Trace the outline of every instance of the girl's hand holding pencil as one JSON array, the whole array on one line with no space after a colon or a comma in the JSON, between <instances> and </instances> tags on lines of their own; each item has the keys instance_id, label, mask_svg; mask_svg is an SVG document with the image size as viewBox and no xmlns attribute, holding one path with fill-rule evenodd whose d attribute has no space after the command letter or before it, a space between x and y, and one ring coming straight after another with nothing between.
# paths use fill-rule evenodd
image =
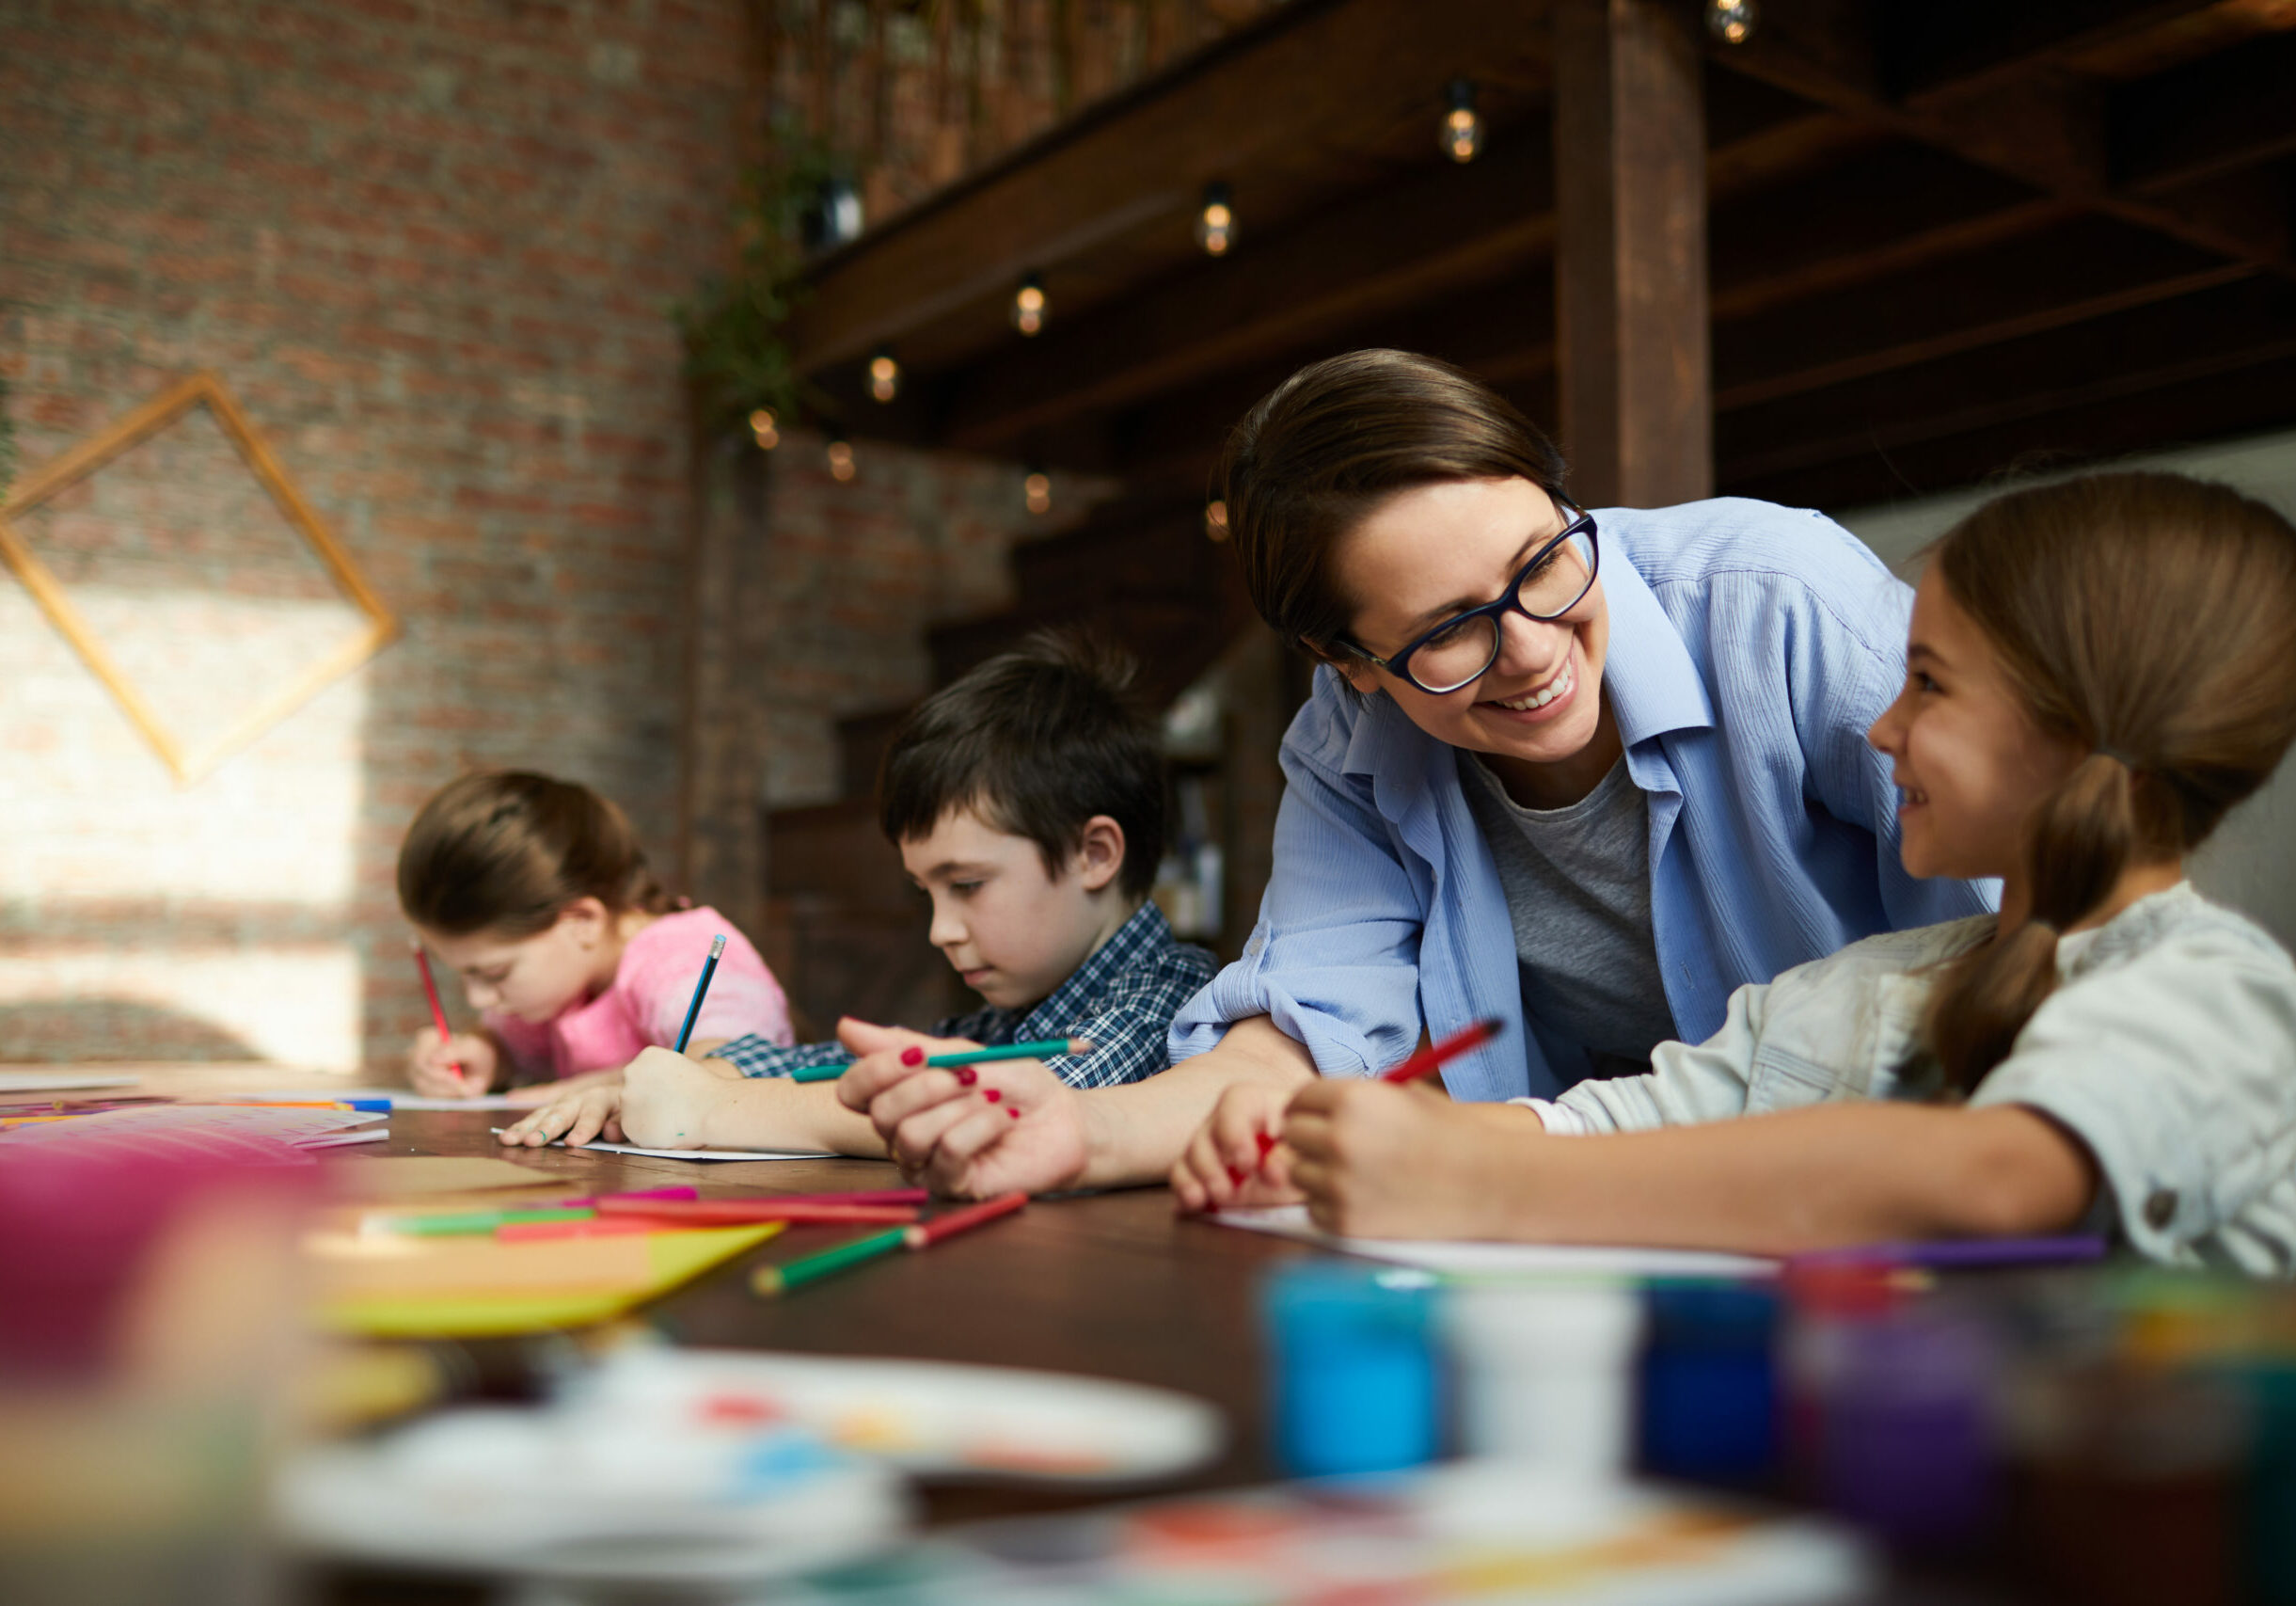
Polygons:
<instances>
[{"instance_id":1,"label":"girl's hand holding pencil","mask_svg":"<svg viewBox=\"0 0 2296 1606\"><path fill-rule=\"evenodd\" d=\"M1298 1087L1240 1082L1223 1090L1211 1117L1198 1128L1169 1176L1177 1209L1186 1213L1302 1203L1304 1197L1290 1179L1291 1153L1279 1143L1287 1110Z\"/></svg>"},{"instance_id":2,"label":"girl's hand holding pencil","mask_svg":"<svg viewBox=\"0 0 2296 1606\"><path fill-rule=\"evenodd\" d=\"M434 1029L426 1027L415 1034L409 1044L406 1066L412 1089L424 1096L449 1098L480 1096L489 1091L500 1066L499 1053L491 1039L476 1033L456 1033L443 1038Z\"/></svg>"},{"instance_id":3,"label":"girl's hand holding pencil","mask_svg":"<svg viewBox=\"0 0 2296 1606\"><path fill-rule=\"evenodd\" d=\"M839 1022L838 1039L858 1057L837 1080L838 1098L849 1107L867 1115L906 1176L946 1197L987 1198L1019 1190L1042 1192L1067 1186L1083 1174L1090 1151L1091 1104L1067 1086L1038 1058L1004 1059L955 1066L930 1066L928 1059L977 1048L966 1041L932 1039L910 1030L848 1020Z\"/></svg>"}]
</instances>

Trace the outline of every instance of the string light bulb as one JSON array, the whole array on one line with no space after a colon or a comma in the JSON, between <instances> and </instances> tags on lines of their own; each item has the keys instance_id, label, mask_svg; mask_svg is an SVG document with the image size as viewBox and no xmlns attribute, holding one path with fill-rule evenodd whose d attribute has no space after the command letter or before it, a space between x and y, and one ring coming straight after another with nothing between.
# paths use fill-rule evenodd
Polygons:
<instances>
[{"instance_id":1,"label":"string light bulb","mask_svg":"<svg viewBox=\"0 0 2296 1606\"><path fill-rule=\"evenodd\" d=\"M1223 542L1229 538L1229 531L1227 508L1224 500L1213 500L1207 504L1204 517L1205 531L1208 537L1216 542Z\"/></svg>"},{"instance_id":2,"label":"string light bulb","mask_svg":"<svg viewBox=\"0 0 2296 1606\"><path fill-rule=\"evenodd\" d=\"M1051 476L1041 469L1032 469L1026 473L1023 483L1024 499L1027 511L1033 515L1043 515L1050 510L1052 499Z\"/></svg>"},{"instance_id":3,"label":"string light bulb","mask_svg":"<svg viewBox=\"0 0 2296 1606\"><path fill-rule=\"evenodd\" d=\"M1196 242L1206 254L1216 258L1227 254L1235 241L1236 223L1230 189L1227 183L1215 182L1207 185L1195 231Z\"/></svg>"},{"instance_id":4,"label":"string light bulb","mask_svg":"<svg viewBox=\"0 0 2296 1606\"><path fill-rule=\"evenodd\" d=\"M1039 275L1031 274L1023 279L1015 294L1011 313L1012 324L1024 336L1034 336L1042 330L1048 311L1048 299Z\"/></svg>"},{"instance_id":5,"label":"string light bulb","mask_svg":"<svg viewBox=\"0 0 2296 1606\"><path fill-rule=\"evenodd\" d=\"M1441 149L1454 163L1465 164L1475 159L1481 148L1483 129L1476 105L1476 88L1472 82L1465 78L1451 80L1446 91L1447 110L1441 125L1439 142Z\"/></svg>"},{"instance_id":6,"label":"string light bulb","mask_svg":"<svg viewBox=\"0 0 2296 1606\"><path fill-rule=\"evenodd\" d=\"M871 358L868 366L869 394L879 404L889 404L897 396L901 376L900 366L888 349L880 348Z\"/></svg>"},{"instance_id":7,"label":"string light bulb","mask_svg":"<svg viewBox=\"0 0 2296 1606\"><path fill-rule=\"evenodd\" d=\"M770 409L760 407L751 413L747 421L758 449L770 452L777 447L781 439L775 415Z\"/></svg>"},{"instance_id":8,"label":"string light bulb","mask_svg":"<svg viewBox=\"0 0 2296 1606\"><path fill-rule=\"evenodd\" d=\"M1751 37L1758 24L1759 14L1755 0L1706 0L1705 20L1709 31L1718 40L1731 45L1742 44Z\"/></svg>"},{"instance_id":9,"label":"string light bulb","mask_svg":"<svg viewBox=\"0 0 2296 1606\"><path fill-rule=\"evenodd\" d=\"M840 483L848 483L856 477L857 466L854 452L850 442L841 436L832 436L827 443L826 453L829 469L832 478Z\"/></svg>"}]
</instances>

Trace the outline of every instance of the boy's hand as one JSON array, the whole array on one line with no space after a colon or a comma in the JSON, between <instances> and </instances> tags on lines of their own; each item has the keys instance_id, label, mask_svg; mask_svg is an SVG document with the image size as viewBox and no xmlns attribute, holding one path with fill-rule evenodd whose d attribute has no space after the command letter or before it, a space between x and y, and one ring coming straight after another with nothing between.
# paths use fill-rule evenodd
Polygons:
<instances>
[{"instance_id":1,"label":"boy's hand","mask_svg":"<svg viewBox=\"0 0 2296 1606\"><path fill-rule=\"evenodd\" d=\"M629 1142L646 1148L694 1149L716 1146L739 1147L733 1143L719 1144L713 1137L714 1115L720 1104L747 1089L746 1078L726 1078L688 1057L661 1047L648 1047L625 1069L621 1123Z\"/></svg>"},{"instance_id":2,"label":"boy's hand","mask_svg":"<svg viewBox=\"0 0 2296 1606\"><path fill-rule=\"evenodd\" d=\"M1190 1212L1299 1203L1305 1197L1290 1179L1291 1153L1279 1142L1287 1109L1295 1089L1244 1082L1227 1088L1172 1169L1169 1179L1180 1209Z\"/></svg>"},{"instance_id":3,"label":"boy's hand","mask_svg":"<svg viewBox=\"0 0 2296 1606\"><path fill-rule=\"evenodd\" d=\"M1045 1192L1071 1185L1084 1170L1089 1148L1084 1102L1038 1059L1005 1061L951 1069L926 1067L925 1057L979 1046L963 1041L935 1040L909 1031L841 1021L839 1039L860 1057L838 1082L840 1101L867 1115L906 1176L948 1197L990 1197L1010 1191Z\"/></svg>"},{"instance_id":4,"label":"boy's hand","mask_svg":"<svg viewBox=\"0 0 2296 1606\"><path fill-rule=\"evenodd\" d=\"M558 1085L550 1101L499 1133L499 1140L503 1145L541 1147L562 1137L569 1146L580 1146L599 1137L610 1142L623 1140L619 1118L624 1096L623 1073L595 1073Z\"/></svg>"},{"instance_id":5,"label":"boy's hand","mask_svg":"<svg viewBox=\"0 0 2296 1606\"><path fill-rule=\"evenodd\" d=\"M1392 1238L1506 1237L1506 1182L1537 1163L1544 1127L1529 1112L1510 1107L1455 1104L1437 1091L1372 1080L1323 1079L1293 1094L1282 1131L1283 1145L1291 1152L1289 1179L1306 1199L1311 1218L1322 1228L1342 1235Z\"/></svg>"},{"instance_id":6,"label":"boy's hand","mask_svg":"<svg viewBox=\"0 0 2296 1606\"><path fill-rule=\"evenodd\" d=\"M499 1068L501 1058L492 1040L482 1035L457 1033L442 1042L435 1028L419 1031L410 1042L407 1063L410 1084L416 1092L432 1097L477 1097L488 1091ZM459 1076L452 1067L458 1063L463 1071Z\"/></svg>"}]
</instances>

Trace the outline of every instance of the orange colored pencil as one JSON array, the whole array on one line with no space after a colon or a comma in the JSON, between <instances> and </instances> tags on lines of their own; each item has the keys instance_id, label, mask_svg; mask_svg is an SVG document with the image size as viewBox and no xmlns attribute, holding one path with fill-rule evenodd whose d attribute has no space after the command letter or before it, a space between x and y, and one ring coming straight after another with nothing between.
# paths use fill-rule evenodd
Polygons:
<instances>
[{"instance_id":1,"label":"orange colored pencil","mask_svg":"<svg viewBox=\"0 0 2296 1606\"><path fill-rule=\"evenodd\" d=\"M942 1214L926 1222L910 1228L905 1236L908 1248L914 1249L926 1248L987 1222L1019 1211L1030 1201L1027 1192L1014 1192L965 1208Z\"/></svg>"}]
</instances>

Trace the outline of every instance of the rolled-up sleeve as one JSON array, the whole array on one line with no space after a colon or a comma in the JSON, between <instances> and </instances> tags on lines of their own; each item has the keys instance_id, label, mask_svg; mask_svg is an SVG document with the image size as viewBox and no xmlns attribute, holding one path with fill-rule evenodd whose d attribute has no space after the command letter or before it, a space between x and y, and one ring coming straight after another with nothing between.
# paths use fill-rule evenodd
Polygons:
<instances>
[{"instance_id":1,"label":"rolled-up sleeve","mask_svg":"<svg viewBox=\"0 0 2296 1606\"><path fill-rule=\"evenodd\" d=\"M1579 1118L1586 1132L1630 1132L1728 1119L1744 1113L1754 1062L1761 1042L1769 985L1749 985L1735 989L1730 1000L1724 1026L1702 1044L1664 1042L1653 1051L1653 1070L1643 1074L1579 1082L1555 1101Z\"/></svg>"},{"instance_id":2,"label":"rolled-up sleeve","mask_svg":"<svg viewBox=\"0 0 2296 1606\"><path fill-rule=\"evenodd\" d=\"M1170 1056L1175 1062L1212 1049L1234 1021L1263 1015L1305 1046L1325 1074L1359 1074L1398 1060L1410 1051L1419 1037L1418 958L1427 910L1388 829L1356 781L1340 772L1347 739L1345 719L1333 704L1342 694L1326 683L1294 721L1280 754L1288 786L1278 811L1274 842L1274 870L1257 924L1241 958L1226 967L1174 1018Z\"/></svg>"},{"instance_id":3,"label":"rolled-up sleeve","mask_svg":"<svg viewBox=\"0 0 2296 1606\"><path fill-rule=\"evenodd\" d=\"M2087 1146L2110 1189L2123 1233L2148 1259L2186 1265L2227 1258L2255 1272L2287 1275L2296 1264L2296 976L2284 956L2228 932L2187 936L2146 959L2144 987L2072 987L2045 1000L2019 1037L2015 1050L1975 1090L1972 1105L2021 1105L2047 1114Z\"/></svg>"}]
</instances>

